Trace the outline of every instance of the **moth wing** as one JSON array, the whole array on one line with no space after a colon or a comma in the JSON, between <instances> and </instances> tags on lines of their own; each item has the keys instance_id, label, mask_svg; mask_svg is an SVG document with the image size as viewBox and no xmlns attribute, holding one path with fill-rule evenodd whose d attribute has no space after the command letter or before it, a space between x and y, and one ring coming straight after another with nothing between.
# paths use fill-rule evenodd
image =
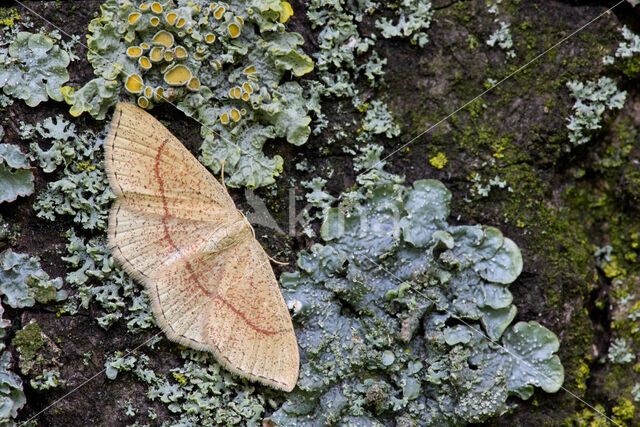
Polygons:
<instances>
[{"instance_id":1,"label":"moth wing","mask_svg":"<svg viewBox=\"0 0 640 427\"><path fill-rule=\"evenodd\" d=\"M120 103L116 107L108 136L105 142L105 163L111 187L116 195L123 198L131 208L155 214L186 219L220 221L236 210L234 203L224 188L166 127L148 113L132 104Z\"/></svg>"},{"instance_id":2,"label":"moth wing","mask_svg":"<svg viewBox=\"0 0 640 427\"><path fill-rule=\"evenodd\" d=\"M298 377L299 357L297 342L289 312L266 254L258 242L254 238L250 238L228 251L225 257L233 267L227 270L227 274L219 283L216 296L212 301L207 313L208 317L206 329L212 348L211 350L225 367L238 374L282 390L291 391L295 385Z\"/></svg>"},{"instance_id":3,"label":"moth wing","mask_svg":"<svg viewBox=\"0 0 640 427\"><path fill-rule=\"evenodd\" d=\"M287 391L292 390L298 378L299 357L296 339L289 313L266 255L256 239L249 239L221 252L203 252L170 265L153 276L147 283L157 321L170 339L191 347L212 352L221 364L238 375Z\"/></svg>"},{"instance_id":4,"label":"moth wing","mask_svg":"<svg viewBox=\"0 0 640 427\"><path fill-rule=\"evenodd\" d=\"M216 222L170 217L138 210L134 208L122 198L118 198L113 204L110 214L108 233L109 245L115 257L125 268L132 275L139 280L146 281L157 271L181 258L188 257L200 251L213 237L217 230L226 226L225 221L221 220Z\"/></svg>"}]
</instances>

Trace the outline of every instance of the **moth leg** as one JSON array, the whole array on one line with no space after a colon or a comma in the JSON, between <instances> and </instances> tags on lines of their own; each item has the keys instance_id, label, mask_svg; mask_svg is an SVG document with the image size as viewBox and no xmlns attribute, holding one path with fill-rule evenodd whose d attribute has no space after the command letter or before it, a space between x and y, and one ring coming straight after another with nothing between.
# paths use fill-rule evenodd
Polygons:
<instances>
[{"instance_id":1,"label":"moth leg","mask_svg":"<svg viewBox=\"0 0 640 427\"><path fill-rule=\"evenodd\" d=\"M230 197L225 183L224 174L225 161L223 160L221 164L221 178L222 184L226 194Z\"/></svg>"},{"instance_id":2,"label":"moth leg","mask_svg":"<svg viewBox=\"0 0 640 427\"><path fill-rule=\"evenodd\" d=\"M268 255L266 256L270 259L269 260L276 264L281 265L289 265L289 263L287 262L282 262L277 260L273 258Z\"/></svg>"}]
</instances>

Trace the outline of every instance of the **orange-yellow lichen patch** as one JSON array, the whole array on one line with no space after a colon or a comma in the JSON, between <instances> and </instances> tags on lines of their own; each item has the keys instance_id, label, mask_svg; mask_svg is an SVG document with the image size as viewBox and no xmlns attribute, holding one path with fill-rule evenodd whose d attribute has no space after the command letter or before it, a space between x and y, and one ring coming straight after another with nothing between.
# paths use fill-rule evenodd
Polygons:
<instances>
[{"instance_id":1,"label":"orange-yellow lichen patch","mask_svg":"<svg viewBox=\"0 0 640 427\"><path fill-rule=\"evenodd\" d=\"M174 36L167 31L161 30L154 35L152 39L152 43L157 45L161 45L167 48L171 48L174 43Z\"/></svg>"},{"instance_id":2,"label":"orange-yellow lichen patch","mask_svg":"<svg viewBox=\"0 0 640 427\"><path fill-rule=\"evenodd\" d=\"M257 73L257 72L256 68L252 65L244 69L243 73L246 74L252 74Z\"/></svg>"},{"instance_id":3,"label":"orange-yellow lichen patch","mask_svg":"<svg viewBox=\"0 0 640 427\"><path fill-rule=\"evenodd\" d=\"M224 14L226 10L226 8L222 6L218 6L220 7L217 7L213 14L216 19L221 19Z\"/></svg>"},{"instance_id":4,"label":"orange-yellow lichen patch","mask_svg":"<svg viewBox=\"0 0 640 427\"><path fill-rule=\"evenodd\" d=\"M150 18L150 23L153 27L157 27L159 25L160 21L160 19L158 17L154 16Z\"/></svg>"},{"instance_id":5,"label":"orange-yellow lichen patch","mask_svg":"<svg viewBox=\"0 0 640 427\"><path fill-rule=\"evenodd\" d=\"M176 58L176 59L181 60L187 58L188 54L186 49L182 46L176 46L176 48L174 50L174 54Z\"/></svg>"},{"instance_id":6,"label":"orange-yellow lichen patch","mask_svg":"<svg viewBox=\"0 0 640 427\"><path fill-rule=\"evenodd\" d=\"M150 7L153 13L160 14L163 10L163 9L162 5L158 2L153 2Z\"/></svg>"},{"instance_id":7,"label":"orange-yellow lichen patch","mask_svg":"<svg viewBox=\"0 0 640 427\"><path fill-rule=\"evenodd\" d=\"M239 87L235 87L233 88L232 89L233 93L233 97L237 99L241 97L242 93L242 89Z\"/></svg>"},{"instance_id":8,"label":"orange-yellow lichen patch","mask_svg":"<svg viewBox=\"0 0 640 427\"><path fill-rule=\"evenodd\" d=\"M200 89L200 82L198 78L194 76L189 81L187 85L188 89L193 90L191 91L196 91Z\"/></svg>"},{"instance_id":9,"label":"orange-yellow lichen patch","mask_svg":"<svg viewBox=\"0 0 640 427\"><path fill-rule=\"evenodd\" d=\"M207 50L206 47L202 46L197 46L196 51L197 53L202 54Z\"/></svg>"},{"instance_id":10,"label":"orange-yellow lichen patch","mask_svg":"<svg viewBox=\"0 0 640 427\"><path fill-rule=\"evenodd\" d=\"M141 77L137 74L133 74L128 77L125 84L125 87L128 92L135 94L137 94L141 92L143 88L143 82Z\"/></svg>"},{"instance_id":11,"label":"orange-yellow lichen patch","mask_svg":"<svg viewBox=\"0 0 640 427\"><path fill-rule=\"evenodd\" d=\"M151 98L153 94L153 88L149 86L146 86L143 93L144 93L144 96L148 98Z\"/></svg>"},{"instance_id":12,"label":"orange-yellow lichen patch","mask_svg":"<svg viewBox=\"0 0 640 427\"><path fill-rule=\"evenodd\" d=\"M169 25L174 25L175 22L178 16L175 12L170 12L165 15L165 19Z\"/></svg>"},{"instance_id":13,"label":"orange-yellow lichen patch","mask_svg":"<svg viewBox=\"0 0 640 427\"><path fill-rule=\"evenodd\" d=\"M214 34L210 33L208 33L205 37L205 42L210 44L211 43L215 42L216 38Z\"/></svg>"},{"instance_id":14,"label":"orange-yellow lichen patch","mask_svg":"<svg viewBox=\"0 0 640 427\"><path fill-rule=\"evenodd\" d=\"M166 83L172 86L181 86L187 83L191 79L192 75L191 71L185 66L181 65L177 65L167 71L164 75L164 79Z\"/></svg>"},{"instance_id":15,"label":"orange-yellow lichen patch","mask_svg":"<svg viewBox=\"0 0 640 427\"><path fill-rule=\"evenodd\" d=\"M210 11L214 11L217 7L217 3L212 3L209 8Z\"/></svg>"},{"instance_id":16,"label":"orange-yellow lichen patch","mask_svg":"<svg viewBox=\"0 0 640 427\"><path fill-rule=\"evenodd\" d=\"M137 100L138 105L142 108L146 108L145 109L149 106L149 100L144 96L140 96Z\"/></svg>"},{"instance_id":17,"label":"orange-yellow lichen patch","mask_svg":"<svg viewBox=\"0 0 640 427\"><path fill-rule=\"evenodd\" d=\"M236 122L240 120L241 116L240 112L235 108L232 108L230 112L230 115L232 119Z\"/></svg>"},{"instance_id":18,"label":"orange-yellow lichen patch","mask_svg":"<svg viewBox=\"0 0 640 427\"><path fill-rule=\"evenodd\" d=\"M151 68L152 64L148 57L144 56L141 56L138 60L138 62L141 68L142 68L145 70L147 70Z\"/></svg>"},{"instance_id":19,"label":"orange-yellow lichen patch","mask_svg":"<svg viewBox=\"0 0 640 427\"><path fill-rule=\"evenodd\" d=\"M164 55L164 47L159 46L155 46L150 50L149 55L150 60L155 63L159 62L163 59Z\"/></svg>"},{"instance_id":20,"label":"orange-yellow lichen patch","mask_svg":"<svg viewBox=\"0 0 640 427\"><path fill-rule=\"evenodd\" d=\"M164 60L168 62L169 62L173 61L174 57L174 55L173 51L169 50L166 50L164 53Z\"/></svg>"},{"instance_id":21,"label":"orange-yellow lichen patch","mask_svg":"<svg viewBox=\"0 0 640 427\"><path fill-rule=\"evenodd\" d=\"M216 60L212 61L212 63L213 67L214 65L215 70L220 70L222 67L222 65L220 61L219 60Z\"/></svg>"},{"instance_id":22,"label":"orange-yellow lichen patch","mask_svg":"<svg viewBox=\"0 0 640 427\"><path fill-rule=\"evenodd\" d=\"M220 120L222 124L228 124L229 122L229 117L227 111L220 116Z\"/></svg>"},{"instance_id":23,"label":"orange-yellow lichen patch","mask_svg":"<svg viewBox=\"0 0 640 427\"><path fill-rule=\"evenodd\" d=\"M176 24L177 29L178 28L182 28L185 25L186 21L184 18L179 18Z\"/></svg>"},{"instance_id":24,"label":"orange-yellow lichen patch","mask_svg":"<svg viewBox=\"0 0 640 427\"><path fill-rule=\"evenodd\" d=\"M139 7L142 10L147 10L149 8L149 4L145 3L141 3Z\"/></svg>"},{"instance_id":25,"label":"orange-yellow lichen patch","mask_svg":"<svg viewBox=\"0 0 640 427\"><path fill-rule=\"evenodd\" d=\"M247 110L243 108L244 109L240 109L242 110L240 111L242 115L245 115L247 112Z\"/></svg>"},{"instance_id":26,"label":"orange-yellow lichen patch","mask_svg":"<svg viewBox=\"0 0 640 427\"><path fill-rule=\"evenodd\" d=\"M141 48L145 51L149 49L150 47L150 45L148 43L144 42L143 41L140 45Z\"/></svg>"},{"instance_id":27,"label":"orange-yellow lichen patch","mask_svg":"<svg viewBox=\"0 0 640 427\"><path fill-rule=\"evenodd\" d=\"M137 12L132 12L134 13L129 14L128 19L129 24L132 25L136 23L141 16L141 13Z\"/></svg>"},{"instance_id":28,"label":"orange-yellow lichen patch","mask_svg":"<svg viewBox=\"0 0 640 427\"><path fill-rule=\"evenodd\" d=\"M245 82L242 87L243 87L244 91L250 94L253 92L253 89L250 83L249 82Z\"/></svg>"},{"instance_id":29,"label":"orange-yellow lichen patch","mask_svg":"<svg viewBox=\"0 0 640 427\"><path fill-rule=\"evenodd\" d=\"M249 93L246 93L246 92L242 94L241 99L244 101L249 101L250 97Z\"/></svg>"},{"instance_id":30,"label":"orange-yellow lichen patch","mask_svg":"<svg viewBox=\"0 0 640 427\"><path fill-rule=\"evenodd\" d=\"M232 38L236 38L240 35L241 31L241 27L237 24L235 23L231 23L230 25L229 23L228 29L229 33Z\"/></svg>"},{"instance_id":31,"label":"orange-yellow lichen patch","mask_svg":"<svg viewBox=\"0 0 640 427\"><path fill-rule=\"evenodd\" d=\"M154 92L153 96L155 100L161 100L164 96L164 89L161 87L156 87L154 91Z\"/></svg>"},{"instance_id":32,"label":"orange-yellow lichen patch","mask_svg":"<svg viewBox=\"0 0 640 427\"><path fill-rule=\"evenodd\" d=\"M143 52L142 48L138 46L132 46L128 48L127 49L126 53L128 57L133 59L137 58L141 56Z\"/></svg>"}]
</instances>

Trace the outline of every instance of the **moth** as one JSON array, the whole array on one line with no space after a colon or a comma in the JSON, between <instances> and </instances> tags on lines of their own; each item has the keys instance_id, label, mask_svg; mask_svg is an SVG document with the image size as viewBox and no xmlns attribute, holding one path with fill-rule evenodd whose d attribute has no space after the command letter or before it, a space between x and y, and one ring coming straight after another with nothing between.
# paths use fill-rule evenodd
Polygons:
<instances>
[{"instance_id":1,"label":"moth","mask_svg":"<svg viewBox=\"0 0 640 427\"><path fill-rule=\"evenodd\" d=\"M292 391L298 378L299 353L290 315L269 262L269 258L254 236L251 225L235 205L224 185L219 183L167 128L145 111L132 104L118 103L105 144L105 162L110 186L117 197L110 211L108 231L109 245L114 256L134 278L143 283L151 299L155 320L169 339L192 348L211 352L224 367L240 376L286 391Z\"/></svg>"}]
</instances>

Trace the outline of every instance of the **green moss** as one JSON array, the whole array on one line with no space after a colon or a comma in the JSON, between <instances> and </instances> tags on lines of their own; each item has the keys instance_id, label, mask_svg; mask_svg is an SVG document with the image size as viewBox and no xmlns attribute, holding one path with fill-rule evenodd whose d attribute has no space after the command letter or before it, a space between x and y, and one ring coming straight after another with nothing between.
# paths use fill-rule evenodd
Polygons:
<instances>
[{"instance_id":1,"label":"green moss","mask_svg":"<svg viewBox=\"0 0 640 427\"><path fill-rule=\"evenodd\" d=\"M33 361L45 343L42 331L37 322L31 322L22 329L16 332L15 336L12 340L12 345L15 346L23 361L28 364Z\"/></svg>"},{"instance_id":2,"label":"green moss","mask_svg":"<svg viewBox=\"0 0 640 427\"><path fill-rule=\"evenodd\" d=\"M562 425L565 427L571 427L575 426L584 427L610 427L610 422L602 414L606 413L606 409L600 404L596 404L595 408L597 412L587 408L583 409L582 411L577 413L572 417L564 421Z\"/></svg>"},{"instance_id":3,"label":"green moss","mask_svg":"<svg viewBox=\"0 0 640 427\"><path fill-rule=\"evenodd\" d=\"M444 167L448 162L448 160L445 154L441 152L438 152L437 154L429 159L429 162L434 168L439 169L443 169Z\"/></svg>"},{"instance_id":4,"label":"green moss","mask_svg":"<svg viewBox=\"0 0 640 427\"><path fill-rule=\"evenodd\" d=\"M620 399L618 405L612 408L613 421L622 425L627 425L627 422L631 421L634 417L635 411L635 407L633 403L628 399Z\"/></svg>"},{"instance_id":5,"label":"green moss","mask_svg":"<svg viewBox=\"0 0 640 427\"><path fill-rule=\"evenodd\" d=\"M21 19L21 16L18 14L17 9L13 8L0 7L0 26L4 26L11 27L16 23L16 21Z\"/></svg>"}]
</instances>

